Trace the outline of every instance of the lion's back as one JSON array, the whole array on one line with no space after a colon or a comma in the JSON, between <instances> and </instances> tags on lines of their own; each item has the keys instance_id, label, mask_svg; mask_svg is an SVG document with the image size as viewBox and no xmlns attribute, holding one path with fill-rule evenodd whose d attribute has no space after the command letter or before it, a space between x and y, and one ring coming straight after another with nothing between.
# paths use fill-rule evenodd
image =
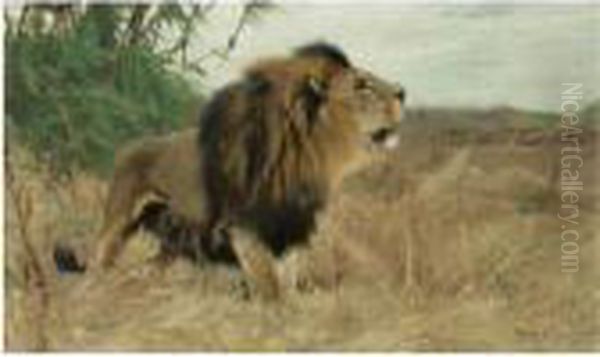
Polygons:
<instances>
[{"instance_id":1,"label":"lion's back","mask_svg":"<svg viewBox=\"0 0 600 357\"><path fill-rule=\"evenodd\" d=\"M117 188L121 187L124 180L134 180L138 191L151 191L158 196L163 196L171 212L190 221L200 223L208 216L206 205L205 192L202 184L201 157L197 144L198 130L193 128L165 135L160 135L147 137L134 141L118 151L116 157L114 185ZM115 194L128 194L116 192Z\"/></svg>"}]
</instances>

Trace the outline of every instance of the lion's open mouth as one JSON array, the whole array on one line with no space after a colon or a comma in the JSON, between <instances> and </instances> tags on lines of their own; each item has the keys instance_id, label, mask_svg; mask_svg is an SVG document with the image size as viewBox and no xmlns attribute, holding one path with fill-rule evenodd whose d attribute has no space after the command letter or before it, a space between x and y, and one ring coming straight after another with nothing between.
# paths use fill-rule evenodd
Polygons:
<instances>
[{"instance_id":1,"label":"lion's open mouth","mask_svg":"<svg viewBox=\"0 0 600 357\"><path fill-rule=\"evenodd\" d=\"M379 147L382 147L386 149L392 149L398 146L399 142L399 135L396 128L381 128L371 133L370 138L371 138L371 142Z\"/></svg>"}]
</instances>

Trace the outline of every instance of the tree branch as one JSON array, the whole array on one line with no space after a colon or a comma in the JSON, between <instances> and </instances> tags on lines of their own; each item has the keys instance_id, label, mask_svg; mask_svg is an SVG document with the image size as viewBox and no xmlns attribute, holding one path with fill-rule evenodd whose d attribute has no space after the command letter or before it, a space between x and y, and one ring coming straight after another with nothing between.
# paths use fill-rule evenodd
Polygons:
<instances>
[{"instance_id":1,"label":"tree branch","mask_svg":"<svg viewBox=\"0 0 600 357\"><path fill-rule=\"evenodd\" d=\"M275 7L269 0L252 0L244 5L242 13L237 22L233 30L228 37L227 42L224 47L211 49L207 52L201 55L194 60L194 63L198 64L206 60L211 57L217 57L222 60L226 60L229 58L229 54L233 51L238 43L244 28L254 19L255 19L259 12Z\"/></svg>"}]
</instances>

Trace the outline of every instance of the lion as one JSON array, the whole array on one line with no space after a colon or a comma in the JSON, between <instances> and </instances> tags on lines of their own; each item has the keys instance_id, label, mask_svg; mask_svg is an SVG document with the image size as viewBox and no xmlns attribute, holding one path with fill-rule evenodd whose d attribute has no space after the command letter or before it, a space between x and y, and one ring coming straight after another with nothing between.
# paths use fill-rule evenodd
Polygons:
<instances>
[{"instance_id":1,"label":"lion","mask_svg":"<svg viewBox=\"0 0 600 357\"><path fill-rule=\"evenodd\" d=\"M200 116L198 127L166 136L142 139L120 151L117 158L93 265L98 271L112 266L131 235L140 228L150 229L162 237L159 261L171 261L177 253L197 257L201 255L225 258L237 262L261 295L268 298L279 298L281 287L274 269L275 259L283 255L294 245L307 244L316 227L316 218L344 177L365 166L374 153L388 150L397 146L405 96L404 89L352 64L346 54L337 46L326 43L314 43L296 49L291 56L261 60L249 67L242 77L218 91L206 105Z\"/></svg>"}]
</instances>

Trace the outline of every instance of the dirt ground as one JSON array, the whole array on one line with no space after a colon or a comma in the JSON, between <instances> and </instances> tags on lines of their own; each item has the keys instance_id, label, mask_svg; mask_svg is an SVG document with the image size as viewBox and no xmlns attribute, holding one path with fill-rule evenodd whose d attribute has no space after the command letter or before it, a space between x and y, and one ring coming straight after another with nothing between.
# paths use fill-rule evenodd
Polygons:
<instances>
[{"instance_id":1,"label":"dirt ground","mask_svg":"<svg viewBox=\"0 0 600 357\"><path fill-rule=\"evenodd\" d=\"M144 233L135 238L115 270L93 280L78 274L57 274L51 252L57 241L73 244L84 259L90 252L100 221L107 183L83 171L64 183L51 179L44 165L9 140L6 192L6 334L5 339L8 350L131 350L154 351L180 350L261 351L354 350L365 351L412 350L599 350L600 346L600 283L598 226L598 158L595 152L596 132L590 125L579 138L584 162L581 172L584 188L580 196L578 224L579 272L570 274L561 273L561 233L564 222L557 218L560 206L560 132L558 115L552 125L541 126L527 113L509 110L451 112L440 110L413 110L404 130L402 145L393 153L347 181L322 218L310 248L299 250L279 263L283 277L302 277L303 288L287 288L285 300L277 304L245 297L241 273L227 266L196 266L181 260L162 274L155 274L145 261L157 248L156 240Z\"/></svg>"}]
</instances>

